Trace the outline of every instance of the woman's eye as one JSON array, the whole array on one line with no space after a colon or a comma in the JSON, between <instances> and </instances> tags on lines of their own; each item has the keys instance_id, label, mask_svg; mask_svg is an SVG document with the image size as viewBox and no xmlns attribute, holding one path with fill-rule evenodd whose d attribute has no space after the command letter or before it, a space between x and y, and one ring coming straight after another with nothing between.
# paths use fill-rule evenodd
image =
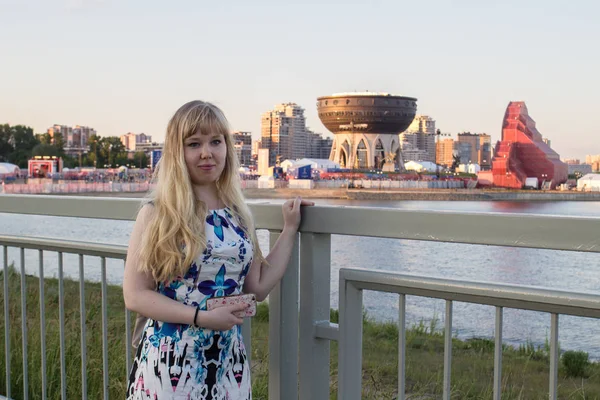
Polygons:
<instances>
[{"instance_id":1,"label":"woman's eye","mask_svg":"<svg viewBox=\"0 0 600 400\"><path fill-rule=\"evenodd\" d=\"M221 139L216 139L211 142L215 145L217 145L221 144L222 140L221 142Z\"/></svg>"},{"instance_id":2,"label":"woman's eye","mask_svg":"<svg viewBox=\"0 0 600 400\"><path fill-rule=\"evenodd\" d=\"M198 147L199 145L199 144L195 142L190 142L192 143L188 143L188 146L194 148L194 147Z\"/></svg>"}]
</instances>

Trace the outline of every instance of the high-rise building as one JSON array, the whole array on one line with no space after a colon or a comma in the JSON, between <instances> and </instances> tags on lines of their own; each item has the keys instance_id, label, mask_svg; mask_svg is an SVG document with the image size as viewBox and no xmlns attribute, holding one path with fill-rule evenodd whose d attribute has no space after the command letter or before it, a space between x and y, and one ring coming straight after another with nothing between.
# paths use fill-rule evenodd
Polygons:
<instances>
[{"instance_id":1,"label":"high-rise building","mask_svg":"<svg viewBox=\"0 0 600 400\"><path fill-rule=\"evenodd\" d=\"M473 158L473 141L461 141L459 140L454 142L454 152L459 158L461 164L469 164L474 163Z\"/></svg>"},{"instance_id":2,"label":"high-rise building","mask_svg":"<svg viewBox=\"0 0 600 400\"><path fill-rule=\"evenodd\" d=\"M333 142L332 138L323 137L323 135L307 130L307 145L305 154L303 158L318 159L328 159L330 155Z\"/></svg>"},{"instance_id":3,"label":"high-rise building","mask_svg":"<svg viewBox=\"0 0 600 400\"><path fill-rule=\"evenodd\" d=\"M152 144L152 137L143 133L137 134L131 132L121 136L120 139L123 144L128 151L136 151L138 146L139 148L141 144Z\"/></svg>"},{"instance_id":4,"label":"high-rise building","mask_svg":"<svg viewBox=\"0 0 600 400\"><path fill-rule=\"evenodd\" d=\"M306 152L307 140L306 124L304 114L304 109L295 103L286 103L277 105L274 109L263 114L261 120L261 148L265 149L269 149L269 166L273 166L286 159L296 159L303 158Z\"/></svg>"},{"instance_id":5,"label":"high-rise building","mask_svg":"<svg viewBox=\"0 0 600 400\"><path fill-rule=\"evenodd\" d=\"M86 126L81 126L77 125L74 127L57 124L47 129L47 132L52 139L52 143L56 143L56 136L61 135L65 152L67 155L74 155L83 153L88 151L88 143L90 136L98 134L94 129Z\"/></svg>"},{"instance_id":6,"label":"high-rise building","mask_svg":"<svg viewBox=\"0 0 600 400\"><path fill-rule=\"evenodd\" d=\"M238 160L241 166L250 166L252 159L252 141L251 132L246 132L238 131L232 133L232 137L236 154L237 154Z\"/></svg>"},{"instance_id":7,"label":"high-rise building","mask_svg":"<svg viewBox=\"0 0 600 400\"><path fill-rule=\"evenodd\" d=\"M419 162L424 161L430 161L435 162L435 156L433 160L429 158L430 156L423 146L419 147L419 137L425 136L418 133L409 133L405 132L399 135L401 149L403 157L404 162L413 161ZM430 139L434 139L433 135Z\"/></svg>"},{"instance_id":8,"label":"high-rise building","mask_svg":"<svg viewBox=\"0 0 600 400\"><path fill-rule=\"evenodd\" d=\"M254 140L252 143L252 156L256 156L258 155L258 151L261 147L261 140Z\"/></svg>"},{"instance_id":9,"label":"high-rise building","mask_svg":"<svg viewBox=\"0 0 600 400\"><path fill-rule=\"evenodd\" d=\"M460 162L463 164L470 164L468 163L479 164L483 170L491 168L492 151L491 140L491 136L487 134L474 134L469 132L467 133L459 133L457 142L460 144L455 145L455 149L458 153L460 157Z\"/></svg>"},{"instance_id":10,"label":"high-rise building","mask_svg":"<svg viewBox=\"0 0 600 400\"><path fill-rule=\"evenodd\" d=\"M64 125L56 124L49 128L48 128L47 132L50 136L53 144L56 143L57 135L61 135L64 146L68 146L70 137L72 142L72 127Z\"/></svg>"},{"instance_id":11,"label":"high-rise building","mask_svg":"<svg viewBox=\"0 0 600 400\"><path fill-rule=\"evenodd\" d=\"M458 150L461 164L477 163L479 162L480 140L480 135L474 134L470 133L458 133ZM466 143L470 144L467 147Z\"/></svg>"},{"instance_id":12,"label":"high-rise building","mask_svg":"<svg viewBox=\"0 0 600 400\"><path fill-rule=\"evenodd\" d=\"M588 164L592 164L596 162L600 162L600 155L586 155L586 159L585 163Z\"/></svg>"},{"instance_id":13,"label":"high-rise building","mask_svg":"<svg viewBox=\"0 0 600 400\"><path fill-rule=\"evenodd\" d=\"M436 158L435 125L435 120L428 116L424 115L416 115L411 124L406 131L400 134L400 142L403 153L404 161L426 161L435 162ZM404 154L405 148L409 155Z\"/></svg>"},{"instance_id":14,"label":"high-rise building","mask_svg":"<svg viewBox=\"0 0 600 400\"><path fill-rule=\"evenodd\" d=\"M453 163L453 156L455 153L455 141L452 139L444 139L437 142L436 149L436 163L440 165L451 166Z\"/></svg>"},{"instance_id":15,"label":"high-rise building","mask_svg":"<svg viewBox=\"0 0 600 400\"><path fill-rule=\"evenodd\" d=\"M479 136L480 142L478 160L478 162L482 170L487 170L491 168L492 154L491 136L487 134L480 134Z\"/></svg>"},{"instance_id":16,"label":"high-rise building","mask_svg":"<svg viewBox=\"0 0 600 400\"><path fill-rule=\"evenodd\" d=\"M571 159L564 159L562 160L565 164L570 165L577 165L581 164L580 159L577 159L573 158Z\"/></svg>"}]
</instances>

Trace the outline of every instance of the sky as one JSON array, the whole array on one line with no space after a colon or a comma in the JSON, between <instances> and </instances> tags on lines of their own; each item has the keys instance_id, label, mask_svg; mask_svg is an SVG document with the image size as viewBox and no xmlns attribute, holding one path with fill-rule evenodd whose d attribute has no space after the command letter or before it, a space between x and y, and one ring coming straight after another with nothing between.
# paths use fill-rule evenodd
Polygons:
<instances>
[{"instance_id":1,"label":"sky","mask_svg":"<svg viewBox=\"0 0 600 400\"><path fill-rule=\"evenodd\" d=\"M167 123L178 107L190 100L199 99L213 102L223 109L234 130L251 131L256 139L260 136L260 115L282 102L295 102L306 109L307 124L312 130L330 135L317 118L316 97L341 92L370 90L417 97L418 113L433 117L440 131L454 135L464 131L489 133L493 141L500 140L502 118L509 101L525 101L538 129L562 158L584 158L586 154L599 154L600 94L600 2L593 0L503 0L448 0L292 1L244 0L240 1L70 0L0 0L0 123L30 125L40 134L53 124L93 126L101 136L117 136L130 132L151 134L155 141L162 141Z\"/></svg>"}]
</instances>

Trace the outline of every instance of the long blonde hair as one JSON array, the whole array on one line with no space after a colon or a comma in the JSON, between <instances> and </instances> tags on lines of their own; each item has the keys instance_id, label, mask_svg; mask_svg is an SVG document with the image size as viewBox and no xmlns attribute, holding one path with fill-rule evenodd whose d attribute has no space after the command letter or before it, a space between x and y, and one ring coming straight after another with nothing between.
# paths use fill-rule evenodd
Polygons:
<instances>
[{"instance_id":1,"label":"long blonde hair","mask_svg":"<svg viewBox=\"0 0 600 400\"><path fill-rule=\"evenodd\" d=\"M207 205L195 197L184 157L184 141L198 131L202 134L222 134L227 148L224 170L216 182L220 199L230 210L253 244L254 257L264 261L258 242L251 213L243 197L239 175L239 166L227 120L221 110L211 103L199 101L191 101L180 107L173 116L168 124L162 156L155 172L156 188L150 196L154 207L150 221L142 237L142 245L140 251L140 269L145 272L150 272L156 282L167 282L179 276L184 276L191 264L200 253L206 249L205 220L208 210Z\"/></svg>"}]
</instances>

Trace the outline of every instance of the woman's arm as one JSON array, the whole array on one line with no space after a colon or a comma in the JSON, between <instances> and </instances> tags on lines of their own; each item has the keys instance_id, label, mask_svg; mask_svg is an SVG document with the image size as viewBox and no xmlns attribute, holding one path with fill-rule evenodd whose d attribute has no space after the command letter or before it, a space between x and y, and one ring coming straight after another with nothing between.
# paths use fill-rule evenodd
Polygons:
<instances>
[{"instance_id":1,"label":"woman's arm","mask_svg":"<svg viewBox=\"0 0 600 400\"><path fill-rule=\"evenodd\" d=\"M154 211L152 205L146 205L139 211L130 239L125 269L123 285L123 291L126 308L145 316L163 322L193 325L196 307L185 305L156 291L156 284L150 274L139 271L139 253L141 245L142 236ZM248 306L242 305L223 307L210 311L199 311L196 323L203 327L216 330L230 330L234 325L243 323L243 319L236 317L233 312L242 310Z\"/></svg>"},{"instance_id":2,"label":"woman's arm","mask_svg":"<svg viewBox=\"0 0 600 400\"><path fill-rule=\"evenodd\" d=\"M244 284L244 292L256 294L257 301L263 301L284 275L291 256L297 231L300 224L301 218L300 210L301 206L310 206L315 204L312 202L302 200L299 197L294 200L288 200L283 206L284 228L273 247L266 258L267 264L262 264L257 258L253 263Z\"/></svg>"}]
</instances>

